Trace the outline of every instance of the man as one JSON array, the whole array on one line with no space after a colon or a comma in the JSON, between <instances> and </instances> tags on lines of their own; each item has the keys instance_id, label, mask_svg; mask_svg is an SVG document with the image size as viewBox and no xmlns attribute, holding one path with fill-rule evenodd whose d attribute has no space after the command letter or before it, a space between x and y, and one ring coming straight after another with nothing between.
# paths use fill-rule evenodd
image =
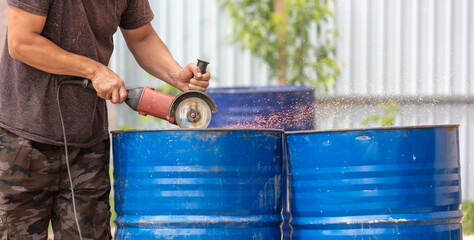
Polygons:
<instances>
[{"instance_id":1,"label":"man","mask_svg":"<svg viewBox=\"0 0 474 240\"><path fill-rule=\"evenodd\" d=\"M8 0L8 33L0 67L0 239L46 239L48 223L51 218L55 239L79 239L79 228L84 239L110 239L108 198L110 189L108 176L109 152L106 100L121 104L127 96L123 80L107 67L113 48L113 35L119 26L129 48L142 68L154 76L184 91L190 89L205 91L210 77L209 73L201 74L197 65L190 64L183 68L177 64L150 24L153 14L147 0ZM66 85L62 87L59 98L66 128L72 181L76 197L77 216L80 228L76 226L64 151L61 125L56 98L58 83L71 78L89 78L97 93L77 86Z\"/></svg>"}]
</instances>

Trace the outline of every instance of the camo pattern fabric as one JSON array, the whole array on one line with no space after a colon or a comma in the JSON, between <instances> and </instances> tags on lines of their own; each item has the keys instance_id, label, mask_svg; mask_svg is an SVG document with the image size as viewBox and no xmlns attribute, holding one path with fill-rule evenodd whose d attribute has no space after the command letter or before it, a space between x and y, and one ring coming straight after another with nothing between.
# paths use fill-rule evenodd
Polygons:
<instances>
[{"instance_id":1,"label":"camo pattern fabric","mask_svg":"<svg viewBox=\"0 0 474 240\"><path fill-rule=\"evenodd\" d=\"M69 179L66 164L64 147L43 144L25 139L0 128L0 240L14 239L29 240L47 239L49 220L53 223L54 239L79 239L73 210ZM111 239L109 222L110 216L109 194L110 190L109 169L109 151L110 141L106 140L90 148L68 148L71 171L75 193L76 207L83 239Z\"/></svg>"}]
</instances>

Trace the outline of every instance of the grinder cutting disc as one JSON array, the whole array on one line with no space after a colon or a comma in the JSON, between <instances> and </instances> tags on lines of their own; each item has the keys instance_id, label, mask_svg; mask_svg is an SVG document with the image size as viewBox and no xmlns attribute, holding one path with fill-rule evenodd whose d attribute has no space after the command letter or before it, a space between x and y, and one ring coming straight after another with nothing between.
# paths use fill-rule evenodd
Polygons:
<instances>
[{"instance_id":1,"label":"grinder cutting disc","mask_svg":"<svg viewBox=\"0 0 474 240\"><path fill-rule=\"evenodd\" d=\"M176 122L180 128L206 128L209 124L211 120L211 110L209 106L203 99L196 97L189 97L180 102L176 109L175 118Z\"/></svg>"}]
</instances>

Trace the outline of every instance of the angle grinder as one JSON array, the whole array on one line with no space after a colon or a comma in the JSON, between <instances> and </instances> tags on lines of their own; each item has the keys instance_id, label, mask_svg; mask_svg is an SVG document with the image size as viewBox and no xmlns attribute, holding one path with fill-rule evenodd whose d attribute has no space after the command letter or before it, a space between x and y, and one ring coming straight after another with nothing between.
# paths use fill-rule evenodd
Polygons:
<instances>
[{"instance_id":1,"label":"angle grinder","mask_svg":"<svg viewBox=\"0 0 474 240\"><path fill-rule=\"evenodd\" d=\"M140 88L127 89L127 98L125 101L128 106L140 114L145 116L149 115L166 120L173 124L177 125L181 128L205 128L210 124L212 114L218 111L217 106L213 99L208 95L203 92L194 90L189 90L181 93L175 97L156 91L150 87L138 87ZM77 84L81 85L85 88L93 89L92 84L88 79L83 80L66 80L64 84ZM198 59L197 67L198 66L202 74L206 73L206 68L209 63Z\"/></svg>"}]
</instances>

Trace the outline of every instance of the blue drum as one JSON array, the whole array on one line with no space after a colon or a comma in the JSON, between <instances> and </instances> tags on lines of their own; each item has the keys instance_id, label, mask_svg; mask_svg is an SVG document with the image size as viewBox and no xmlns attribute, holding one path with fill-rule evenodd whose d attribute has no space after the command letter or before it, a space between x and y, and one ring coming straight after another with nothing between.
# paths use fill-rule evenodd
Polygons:
<instances>
[{"instance_id":1,"label":"blue drum","mask_svg":"<svg viewBox=\"0 0 474 240\"><path fill-rule=\"evenodd\" d=\"M228 240L258 239L265 240L280 239L281 234L280 227L282 220L281 214L282 208L282 144L283 132L278 130L237 130L233 129L137 131L118 131L112 133L113 137L115 205L117 216L115 220L117 227L115 239L119 239Z\"/></svg>"},{"instance_id":2,"label":"blue drum","mask_svg":"<svg viewBox=\"0 0 474 240\"><path fill-rule=\"evenodd\" d=\"M322 240L377 240L462 240L462 223L459 149L457 125L444 125L442 126L430 126L329 131L296 132L288 133L287 138L289 159L291 224L293 228L293 240L301 240L315 239Z\"/></svg>"},{"instance_id":3,"label":"blue drum","mask_svg":"<svg viewBox=\"0 0 474 240\"><path fill-rule=\"evenodd\" d=\"M315 126L315 89L310 86L268 86L256 87L247 87L211 88L206 91L214 100L219 108L219 112L213 114L209 128L249 128L282 129L286 131L314 130ZM284 239L289 239L289 235L290 229L288 223L289 217L287 196L283 196L284 209L283 214L285 222L282 227L284 232ZM283 168L284 173L283 189L287 189L287 161L285 157Z\"/></svg>"},{"instance_id":4,"label":"blue drum","mask_svg":"<svg viewBox=\"0 0 474 240\"><path fill-rule=\"evenodd\" d=\"M213 114L209 128L254 128L277 129L282 129L286 131L313 130L315 126L315 108L314 104L315 100L314 91L314 87L304 86L267 86L263 87L244 87L222 88L211 88L206 91L214 100L219 108L219 112Z\"/></svg>"}]
</instances>

